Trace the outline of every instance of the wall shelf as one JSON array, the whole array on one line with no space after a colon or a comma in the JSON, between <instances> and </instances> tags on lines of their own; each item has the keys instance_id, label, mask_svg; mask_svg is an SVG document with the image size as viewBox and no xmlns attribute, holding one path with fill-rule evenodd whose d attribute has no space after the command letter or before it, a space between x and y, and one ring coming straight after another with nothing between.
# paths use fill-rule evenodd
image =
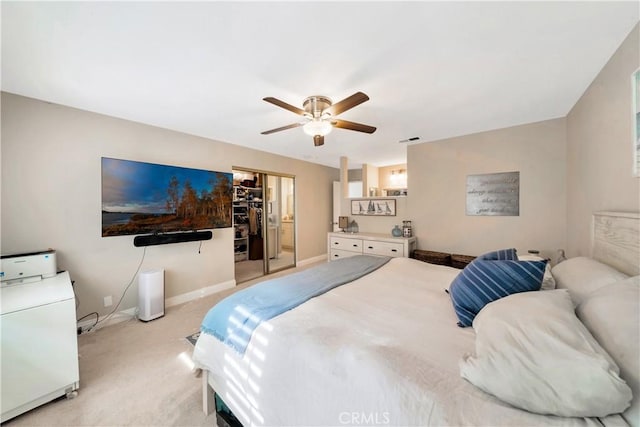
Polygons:
<instances>
[{"instance_id":1,"label":"wall shelf","mask_svg":"<svg viewBox=\"0 0 640 427\"><path fill-rule=\"evenodd\" d=\"M234 241L234 261L236 262L248 260L249 235L248 212L248 201L245 199L246 193L242 191L239 191L240 186L234 186L233 192L234 190L233 211ZM241 194L243 198L237 198Z\"/></svg>"}]
</instances>

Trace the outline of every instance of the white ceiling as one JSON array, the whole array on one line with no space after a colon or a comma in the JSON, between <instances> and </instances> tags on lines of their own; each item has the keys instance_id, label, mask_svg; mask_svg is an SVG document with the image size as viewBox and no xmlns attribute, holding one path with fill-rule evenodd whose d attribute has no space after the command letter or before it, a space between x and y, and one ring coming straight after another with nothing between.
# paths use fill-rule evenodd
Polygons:
<instances>
[{"instance_id":1,"label":"white ceiling","mask_svg":"<svg viewBox=\"0 0 640 427\"><path fill-rule=\"evenodd\" d=\"M4 91L336 167L341 156L348 156L350 167L365 163L382 166L406 162L406 144L397 142L417 135L422 142L565 116L638 21L640 14L638 2L199 2L191 3L167 2L2 2L2 87ZM314 147L312 139L299 128L264 136L259 132L299 121L299 116L261 100L269 95L299 107L308 95L326 95L336 102L358 91L366 93L371 99L339 116L344 119L378 127L372 135L335 128L322 147Z\"/></svg>"}]
</instances>

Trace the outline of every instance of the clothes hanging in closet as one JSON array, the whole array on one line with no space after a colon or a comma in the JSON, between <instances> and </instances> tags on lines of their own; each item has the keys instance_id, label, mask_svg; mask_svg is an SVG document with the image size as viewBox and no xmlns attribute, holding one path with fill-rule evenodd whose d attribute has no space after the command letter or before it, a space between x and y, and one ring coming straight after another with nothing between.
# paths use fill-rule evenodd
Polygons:
<instances>
[{"instance_id":1,"label":"clothes hanging in closet","mask_svg":"<svg viewBox=\"0 0 640 427\"><path fill-rule=\"evenodd\" d=\"M249 234L253 235L257 235L262 236L262 208L255 206L249 206Z\"/></svg>"}]
</instances>

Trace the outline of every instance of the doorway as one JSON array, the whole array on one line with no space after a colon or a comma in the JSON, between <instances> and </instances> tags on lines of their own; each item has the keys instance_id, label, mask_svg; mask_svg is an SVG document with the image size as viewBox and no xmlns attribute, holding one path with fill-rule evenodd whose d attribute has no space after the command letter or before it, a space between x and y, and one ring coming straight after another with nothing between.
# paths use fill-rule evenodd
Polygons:
<instances>
[{"instance_id":1,"label":"doorway","mask_svg":"<svg viewBox=\"0 0 640 427\"><path fill-rule=\"evenodd\" d=\"M233 210L235 277L236 283L240 283L296 266L295 243L295 177L274 173L233 167Z\"/></svg>"}]
</instances>

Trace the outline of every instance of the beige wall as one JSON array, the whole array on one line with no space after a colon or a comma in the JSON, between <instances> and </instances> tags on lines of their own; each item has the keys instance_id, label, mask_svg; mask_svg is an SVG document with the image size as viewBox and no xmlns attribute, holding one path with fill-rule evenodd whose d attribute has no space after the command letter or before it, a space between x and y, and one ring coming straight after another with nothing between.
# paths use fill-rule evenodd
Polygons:
<instances>
[{"instance_id":1,"label":"beige wall","mask_svg":"<svg viewBox=\"0 0 640 427\"><path fill-rule=\"evenodd\" d=\"M566 171L565 119L557 119L411 146L408 147L408 176L407 219L412 219L419 249L434 250L476 255L492 250L508 247L516 247L519 253L526 253L528 249L538 249L543 255L555 258L556 249L565 247L566 207L565 175ZM466 175L505 172L520 171L520 216L466 216Z\"/></svg>"},{"instance_id":2,"label":"beige wall","mask_svg":"<svg viewBox=\"0 0 640 427\"><path fill-rule=\"evenodd\" d=\"M631 75L640 65L640 29L637 25L605 66L567 116L567 254L571 256L590 255L590 243L591 216L593 212L605 210L640 211L640 178L632 176L632 120Z\"/></svg>"},{"instance_id":3,"label":"beige wall","mask_svg":"<svg viewBox=\"0 0 640 427\"><path fill-rule=\"evenodd\" d=\"M326 254L326 232L330 231L332 200L332 182L339 179L339 170L219 142L9 94L2 93L2 120L1 249L3 254L37 250L50 247L57 249L59 268L70 270L80 302L79 316L94 311L105 314L112 309L103 308L103 296L113 295L114 304L133 277L144 250L133 246L133 236L101 238L101 156L228 172L236 166L296 175L298 261ZM204 242L198 254L199 242L147 247L142 269L166 268L166 297L170 298L211 286L226 284L234 280L233 233L231 228L214 230L214 239ZM136 306L137 287L135 282L119 310Z\"/></svg>"},{"instance_id":4,"label":"beige wall","mask_svg":"<svg viewBox=\"0 0 640 427\"><path fill-rule=\"evenodd\" d=\"M514 246L522 253L529 249L537 249L554 260L557 248L566 248L568 256L590 255L591 213L603 210L640 211L640 178L632 176L632 132L631 75L640 65L640 30L637 25L565 118L492 131L408 147L409 195L407 199L407 218L412 219L419 248L474 254L501 247ZM468 174L520 171L520 217L474 217L465 215L465 181Z\"/></svg>"},{"instance_id":5,"label":"beige wall","mask_svg":"<svg viewBox=\"0 0 640 427\"><path fill-rule=\"evenodd\" d=\"M364 164L362 168L362 192L363 196L379 196L381 195L379 187L379 178L378 167L372 166L373 165ZM375 193L371 194L372 189ZM379 192L376 194L375 192Z\"/></svg>"}]
</instances>

